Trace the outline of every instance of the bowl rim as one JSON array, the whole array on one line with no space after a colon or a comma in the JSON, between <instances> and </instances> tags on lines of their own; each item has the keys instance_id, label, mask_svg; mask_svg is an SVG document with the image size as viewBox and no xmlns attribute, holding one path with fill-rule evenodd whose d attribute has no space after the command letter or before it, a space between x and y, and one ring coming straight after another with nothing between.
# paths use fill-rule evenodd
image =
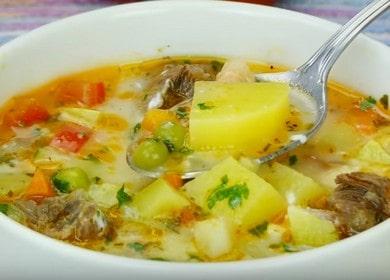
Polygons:
<instances>
[{"instance_id":1,"label":"bowl rim","mask_svg":"<svg viewBox=\"0 0 390 280\"><path fill-rule=\"evenodd\" d=\"M305 262L312 258L332 253L336 249L343 250L366 241L378 233L390 230L390 219L374 227L359 234L337 242L314 249L295 253L249 260L195 263L170 261L166 262L144 259L139 259L123 256L114 255L84 248L51 238L35 231L1 214L0 219L0 224L6 226L11 233L17 234L19 238L24 239L46 248L54 253L73 255L96 264L100 264L125 267L134 267L148 269L155 268L179 271L188 273L197 272L201 269L205 272L226 271L240 272L255 267L260 271L262 267L281 266L286 264ZM0 47L0 54L5 51L9 51L23 45L33 38L54 31L64 25L105 14L113 15L126 9L131 10L137 8L141 9L160 8L176 6L189 7L196 5L203 8L218 8L235 9L234 12L250 12L250 9L262 9L289 17L298 17L304 23L308 23L312 25L321 25L322 29L333 31L341 25L317 17L280 8L246 3L242 3L226 1L198 1L194 0L186 1L172 0L174 1L152 1L131 3L107 7L79 14L49 23L22 35L5 44ZM358 35L363 40L369 41L371 45L376 45L381 48L385 48L390 53L390 47L365 35Z\"/></svg>"}]
</instances>

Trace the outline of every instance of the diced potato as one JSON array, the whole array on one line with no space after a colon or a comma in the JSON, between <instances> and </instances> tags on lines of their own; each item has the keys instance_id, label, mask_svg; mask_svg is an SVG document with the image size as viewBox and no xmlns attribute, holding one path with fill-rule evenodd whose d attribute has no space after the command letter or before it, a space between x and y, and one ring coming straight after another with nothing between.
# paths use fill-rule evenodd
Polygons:
<instances>
[{"instance_id":1,"label":"diced potato","mask_svg":"<svg viewBox=\"0 0 390 280\"><path fill-rule=\"evenodd\" d=\"M277 254L272 247L280 245L284 240L284 236L286 232L286 228L276 224L268 224L266 231L262 233L260 237L255 235L249 234L242 238L238 240L240 249L248 255L254 258L260 258L272 256Z\"/></svg>"},{"instance_id":2,"label":"diced potato","mask_svg":"<svg viewBox=\"0 0 390 280\"><path fill-rule=\"evenodd\" d=\"M136 194L133 202L133 206L137 209L141 217L148 219L153 218L159 216L166 216L178 211L187 206L191 203L178 191L169 185L166 181L162 179L158 179L148 186L146 187Z\"/></svg>"},{"instance_id":3,"label":"diced potato","mask_svg":"<svg viewBox=\"0 0 390 280\"><path fill-rule=\"evenodd\" d=\"M324 124L322 129L309 141L309 143L315 145L318 150L322 150L327 152L331 151L340 152L348 152L357 147L364 140L362 135L356 131L354 127L344 122L340 122L333 119L327 119Z\"/></svg>"},{"instance_id":4,"label":"diced potato","mask_svg":"<svg viewBox=\"0 0 390 280\"><path fill-rule=\"evenodd\" d=\"M337 231L333 223L327 220L318 217L306 210L299 207L293 206L289 206L288 211L288 219L293 240L296 245L306 245L316 247L328 244L336 241L339 239Z\"/></svg>"},{"instance_id":5,"label":"diced potato","mask_svg":"<svg viewBox=\"0 0 390 280\"><path fill-rule=\"evenodd\" d=\"M233 149L256 150L262 148L282 134L285 127L285 123L289 113L289 102L288 97L289 89L288 85L279 83L231 83L231 84L216 82L201 81L195 83L195 88L189 125L190 135L190 144L193 149L200 150Z\"/></svg>"},{"instance_id":6,"label":"diced potato","mask_svg":"<svg viewBox=\"0 0 390 280\"><path fill-rule=\"evenodd\" d=\"M283 195L289 204L295 204L303 206L306 206L327 194L327 190L323 187L318 184L309 177L305 176L293 169L284 165L275 162L271 166L267 164L263 164L259 169L259 175L272 185L276 189Z\"/></svg>"},{"instance_id":7,"label":"diced potato","mask_svg":"<svg viewBox=\"0 0 390 280\"><path fill-rule=\"evenodd\" d=\"M371 140L365 144L359 152L358 155L358 159L365 161L372 162L370 163L382 164L387 165L385 164L390 164L390 154L388 154L378 142L374 140Z\"/></svg>"},{"instance_id":8,"label":"diced potato","mask_svg":"<svg viewBox=\"0 0 390 280\"><path fill-rule=\"evenodd\" d=\"M234 227L226 219L222 218L214 218L198 222L194 226L194 235L195 243L201 253L211 258L216 258L228 253L232 250L234 241Z\"/></svg>"},{"instance_id":9,"label":"diced potato","mask_svg":"<svg viewBox=\"0 0 390 280\"><path fill-rule=\"evenodd\" d=\"M282 196L268 183L259 177L254 173L241 166L236 160L229 158L219 164L213 167L210 171L206 172L184 185L186 192L193 200L197 204L206 212L211 212L214 216L221 217L221 216L229 218L237 225L247 228L251 227L272 219L286 209L286 203ZM227 188L239 185L243 186L248 194L246 198L244 191L239 198L241 202L236 208L232 207L229 199L233 197L232 196L216 201L214 206L210 208L212 197L224 177L228 179Z\"/></svg>"},{"instance_id":10,"label":"diced potato","mask_svg":"<svg viewBox=\"0 0 390 280\"><path fill-rule=\"evenodd\" d=\"M160 240L161 244L158 249L159 253L159 257L172 261L187 261L191 258L189 257L197 255L198 251L194 244L192 231L189 229L186 231L183 230L178 233L170 231L165 232Z\"/></svg>"},{"instance_id":11,"label":"diced potato","mask_svg":"<svg viewBox=\"0 0 390 280\"><path fill-rule=\"evenodd\" d=\"M93 128L96 126L100 113L99 111L95 110L80 108L64 108L60 109L60 114L58 118L59 120L64 121L72 122L86 127Z\"/></svg>"},{"instance_id":12,"label":"diced potato","mask_svg":"<svg viewBox=\"0 0 390 280\"><path fill-rule=\"evenodd\" d=\"M109 208L119 203L116 196L118 191L121 187L116 185L105 183L102 184L94 184L90 186L88 193L91 198L100 206L107 208Z\"/></svg>"}]
</instances>

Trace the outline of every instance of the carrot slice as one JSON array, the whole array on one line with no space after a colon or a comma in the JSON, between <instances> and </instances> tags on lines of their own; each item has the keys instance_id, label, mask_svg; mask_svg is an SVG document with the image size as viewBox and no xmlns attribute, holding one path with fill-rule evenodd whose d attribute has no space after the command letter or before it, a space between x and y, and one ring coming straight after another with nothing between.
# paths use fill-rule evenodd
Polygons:
<instances>
[{"instance_id":1,"label":"carrot slice","mask_svg":"<svg viewBox=\"0 0 390 280\"><path fill-rule=\"evenodd\" d=\"M29 186L25 192L24 196L27 200L28 199L39 201L43 199L43 198L55 196L55 192L48 179L45 175L41 170L37 170L35 173Z\"/></svg>"}]
</instances>

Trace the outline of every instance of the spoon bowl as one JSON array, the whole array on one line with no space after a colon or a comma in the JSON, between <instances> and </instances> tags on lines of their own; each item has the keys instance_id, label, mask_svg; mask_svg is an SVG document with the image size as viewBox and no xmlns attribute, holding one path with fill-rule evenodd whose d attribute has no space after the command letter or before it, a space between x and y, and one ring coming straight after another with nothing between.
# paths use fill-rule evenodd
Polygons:
<instances>
[{"instance_id":1,"label":"spoon bowl","mask_svg":"<svg viewBox=\"0 0 390 280\"><path fill-rule=\"evenodd\" d=\"M362 10L343 26L320 47L309 60L299 67L293 70L285 72L256 74L255 77L256 82L280 82L289 84L292 97L300 99L304 98L308 103L314 104L314 123L309 130L295 134L290 136L289 142L268 154L256 159L256 162L260 164L267 162L295 149L299 146L307 142L319 129L325 120L327 112L327 83L330 71L337 60L342 53L363 29L376 18L389 8L390 4L390 0L375 0ZM139 168L134 164L130 150L127 152L127 161L130 167L141 174L148 177L157 178L170 171L162 168L150 171ZM187 171L181 174L182 179L188 179L193 178L208 170L206 169L195 170Z\"/></svg>"}]
</instances>

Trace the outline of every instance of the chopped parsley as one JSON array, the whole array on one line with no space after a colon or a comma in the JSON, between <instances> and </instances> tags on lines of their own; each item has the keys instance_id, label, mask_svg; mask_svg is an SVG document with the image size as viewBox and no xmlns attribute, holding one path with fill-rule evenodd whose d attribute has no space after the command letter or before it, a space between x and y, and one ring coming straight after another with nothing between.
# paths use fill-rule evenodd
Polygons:
<instances>
[{"instance_id":1,"label":"chopped parsley","mask_svg":"<svg viewBox=\"0 0 390 280\"><path fill-rule=\"evenodd\" d=\"M180 153L186 155L188 155L194 152L193 150L185 146L181 147L178 151Z\"/></svg>"},{"instance_id":2,"label":"chopped parsley","mask_svg":"<svg viewBox=\"0 0 390 280\"><path fill-rule=\"evenodd\" d=\"M246 183L238 183L233 185L229 187L228 184L229 179L227 175L224 175L221 179L221 183L213 191L208 197L207 202L208 208L211 209L215 206L217 202L227 199L228 200L228 204L231 209L235 209L241 205L244 199L247 199L249 195L249 190Z\"/></svg>"},{"instance_id":3,"label":"chopped parsley","mask_svg":"<svg viewBox=\"0 0 390 280\"><path fill-rule=\"evenodd\" d=\"M379 100L380 103L382 104L383 108L387 110L389 107L389 99L387 94L383 95Z\"/></svg>"},{"instance_id":4,"label":"chopped parsley","mask_svg":"<svg viewBox=\"0 0 390 280\"><path fill-rule=\"evenodd\" d=\"M292 166L296 164L298 160L298 157L295 155L290 155L288 161L289 161L289 165Z\"/></svg>"},{"instance_id":5,"label":"chopped parsley","mask_svg":"<svg viewBox=\"0 0 390 280\"><path fill-rule=\"evenodd\" d=\"M374 98L370 96L368 97L361 102L359 108L363 111L368 111L366 110L370 109L376 105L376 99L374 99Z\"/></svg>"},{"instance_id":6,"label":"chopped parsley","mask_svg":"<svg viewBox=\"0 0 390 280\"><path fill-rule=\"evenodd\" d=\"M300 251L296 248L288 244L284 243L282 245L284 251L287 252L291 253L292 252L296 252Z\"/></svg>"},{"instance_id":7,"label":"chopped parsley","mask_svg":"<svg viewBox=\"0 0 390 280\"><path fill-rule=\"evenodd\" d=\"M184 119L188 118L188 114L189 114L186 109L185 107L178 107L176 110L176 115L178 118L179 119Z\"/></svg>"},{"instance_id":8,"label":"chopped parsley","mask_svg":"<svg viewBox=\"0 0 390 280\"><path fill-rule=\"evenodd\" d=\"M0 212L6 215L7 215L9 209L9 205L7 204L0 204Z\"/></svg>"},{"instance_id":9,"label":"chopped parsley","mask_svg":"<svg viewBox=\"0 0 390 280\"><path fill-rule=\"evenodd\" d=\"M131 249L132 249L137 252L141 252L145 250L145 245L141 243L137 242L132 242L134 243L129 243L127 246Z\"/></svg>"},{"instance_id":10,"label":"chopped parsley","mask_svg":"<svg viewBox=\"0 0 390 280\"><path fill-rule=\"evenodd\" d=\"M94 155L90 153L91 154L88 154L85 158L84 156L84 160L89 160L95 162L100 162L100 160Z\"/></svg>"},{"instance_id":11,"label":"chopped parsley","mask_svg":"<svg viewBox=\"0 0 390 280\"><path fill-rule=\"evenodd\" d=\"M158 261L167 261L169 260L159 257L152 257L154 258L149 258L149 260Z\"/></svg>"},{"instance_id":12,"label":"chopped parsley","mask_svg":"<svg viewBox=\"0 0 390 280\"><path fill-rule=\"evenodd\" d=\"M101 178L97 176L96 176L94 177L93 178L93 182L96 184L101 184L103 182L102 178Z\"/></svg>"},{"instance_id":13,"label":"chopped parsley","mask_svg":"<svg viewBox=\"0 0 390 280\"><path fill-rule=\"evenodd\" d=\"M222 67L223 67L223 63L219 61L214 60L210 62L211 66L215 72L217 72L221 71Z\"/></svg>"},{"instance_id":14,"label":"chopped parsley","mask_svg":"<svg viewBox=\"0 0 390 280\"><path fill-rule=\"evenodd\" d=\"M175 151L175 147L173 143L167 139L165 139L161 141L165 144L165 145L170 153L174 152Z\"/></svg>"},{"instance_id":15,"label":"chopped parsley","mask_svg":"<svg viewBox=\"0 0 390 280\"><path fill-rule=\"evenodd\" d=\"M138 132L141 128L141 123L137 123L133 128L133 135L137 134Z\"/></svg>"},{"instance_id":16,"label":"chopped parsley","mask_svg":"<svg viewBox=\"0 0 390 280\"><path fill-rule=\"evenodd\" d=\"M253 228L249 229L249 233L258 237L260 236L267 230L268 226L268 222L264 222L264 223L258 225Z\"/></svg>"},{"instance_id":17,"label":"chopped parsley","mask_svg":"<svg viewBox=\"0 0 390 280\"><path fill-rule=\"evenodd\" d=\"M206 105L206 103L198 103L197 105L200 110L209 110L215 107L215 106Z\"/></svg>"},{"instance_id":18,"label":"chopped parsley","mask_svg":"<svg viewBox=\"0 0 390 280\"><path fill-rule=\"evenodd\" d=\"M132 197L128 194L125 192L124 187L123 185L118 191L116 195L116 199L117 197L119 207L120 207L124 204L131 201L132 199Z\"/></svg>"}]
</instances>

